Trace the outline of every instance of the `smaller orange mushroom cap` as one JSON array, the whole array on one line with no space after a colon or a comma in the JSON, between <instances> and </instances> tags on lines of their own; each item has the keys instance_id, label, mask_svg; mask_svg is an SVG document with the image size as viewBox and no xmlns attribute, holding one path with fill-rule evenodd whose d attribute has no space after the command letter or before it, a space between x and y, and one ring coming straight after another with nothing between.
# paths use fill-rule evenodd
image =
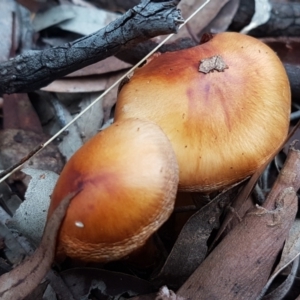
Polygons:
<instances>
[{"instance_id":1,"label":"smaller orange mushroom cap","mask_svg":"<svg viewBox=\"0 0 300 300\"><path fill-rule=\"evenodd\" d=\"M48 215L50 216L63 198L73 191L81 190L72 201L68 209L60 231L58 242L59 252L80 260L105 262L121 258L142 246L151 235L167 220L173 209L178 183L178 166L174 152L168 139L160 128L155 123L133 119L129 119L124 121L115 123L91 139L74 154L65 166L54 189Z\"/></svg>"},{"instance_id":2,"label":"smaller orange mushroom cap","mask_svg":"<svg viewBox=\"0 0 300 300\"><path fill-rule=\"evenodd\" d=\"M128 82L121 87L118 97L115 115L116 121L134 117L153 121L161 127L171 141L176 154L179 166L179 189L184 190L207 192L217 190L243 179L252 174L276 152L285 140L288 131L291 100L289 81L284 68L278 57L268 46L256 39L242 34L225 32L218 34L208 41L196 47L154 56L147 64L136 70ZM226 67L221 71L213 70L205 74L199 71L200 61L220 56Z\"/></svg>"}]
</instances>

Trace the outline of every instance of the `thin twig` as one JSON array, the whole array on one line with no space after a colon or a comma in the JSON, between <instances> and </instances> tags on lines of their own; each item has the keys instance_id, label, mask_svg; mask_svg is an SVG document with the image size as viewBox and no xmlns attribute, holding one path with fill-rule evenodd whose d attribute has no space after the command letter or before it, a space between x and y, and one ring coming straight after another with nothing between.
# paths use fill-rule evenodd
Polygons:
<instances>
[{"instance_id":1,"label":"thin twig","mask_svg":"<svg viewBox=\"0 0 300 300\"><path fill-rule=\"evenodd\" d=\"M8 61L0 63L0 94L33 91L47 85L55 79L62 77L74 71L113 55L142 41L147 40L155 36L177 32L180 24L184 22L179 11L176 7L180 0L172 0L160 2L156 2L149 0L144 0L142 3L129 10L119 18L109 24L95 33L81 38L73 42L41 51L28 51Z\"/></svg>"}]
</instances>

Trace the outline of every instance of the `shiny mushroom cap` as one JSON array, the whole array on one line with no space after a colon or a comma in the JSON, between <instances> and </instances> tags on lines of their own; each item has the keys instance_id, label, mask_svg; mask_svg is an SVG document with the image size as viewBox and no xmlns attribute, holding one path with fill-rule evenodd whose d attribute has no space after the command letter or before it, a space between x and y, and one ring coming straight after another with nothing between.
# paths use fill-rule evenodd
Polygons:
<instances>
[{"instance_id":1,"label":"shiny mushroom cap","mask_svg":"<svg viewBox=\"0 0 300 300\"><path fill-rule=\"evenodd\" d=\"M179 166L179 189L183 190L207 192L215 191L245 178L253 173L277 151L285 139L288 131L291 99L289 82L284 68L278 57L268 46L256 39L242 34L225 32L218 34L206 42L198 46L180 51L156 55L146 64L135 71L128 83L124 84L119 92L115 115L116 121L134 117L153 121L161 127L171 141L176 154Z\"/></svg>"},{"instance_id":2,"label":"shiny mushroom cap","mask_svg":"<svg viewBox=\"0 0 300 300\"><path fill-rule=\"evenodd\" d=\"M91 139L76 152L66 164L60 176L53 192L48 216L50 216L61 200L72 191L82 190L73 200L68 209L59 234L59 253L63 253L71 257L87 261L107 262L121 258L142 246L151 235L167 220L173 209L178 183L178 166L174 152L168 139L160 128L155 123L134 119L130 119L115 123Z\"/></svg>"}]
</instances>

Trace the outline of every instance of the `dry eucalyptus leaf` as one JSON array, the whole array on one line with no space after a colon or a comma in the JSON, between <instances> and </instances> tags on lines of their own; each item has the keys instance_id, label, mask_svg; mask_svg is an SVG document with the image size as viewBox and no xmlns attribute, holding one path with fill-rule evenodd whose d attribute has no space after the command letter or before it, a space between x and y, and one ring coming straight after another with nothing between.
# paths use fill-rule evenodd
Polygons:
<instances>
[{"instance_id":1,"label":"dry eucalyptus leaf","mask_svg":"<svg viewBox=\"0 0 300 300\"><path fill-rule=\"evenodd\" d=\"M76 121L80 135L84 143L85 142L98 133L101 126L103 122L104 117L103 106L103 99L101 99L95 103L92 108L89 109ZM101 94L97 93L90 93L84 95L79 105L81 111L91 104Z\"/></svg>"},{"instance_id":2,"label":"dry eucalyptus leaf","mask_svg":"<svg viewBox=\"0 0 300 300\"><path fill-rule=\"evenodd\" d=\"M8 0L1 0L0 19L0 40L1 38L0 47L0 62L5 61L9 58L9 57L13 42L12 40L14 27L14 20L16 5L14 1Z\"/></svg>"},{"instance_id":3,"label":"dry eucalyptus leaf","mask_svg":"<svg viewBox=\"0 0 300 300\"><path fill-rule=\"evenodd\" d=\"M5 256L7 261L8 261L12 264L18 264L23 260L26 255L27 254L25 250L15 238L11 231L1 222L0 223L0 237L3 242L5 246L3 250L2 250Z\"/></svg>"},{"instance_id":4,"label":"dry eucalyptus leaf","mask_svg":"<svg viewBox=\"0 0 300 300\"><path fill-rule=\"evenodd\" d=\"M43 134L43 132L40 120L36 112L33 107L27 94L23 93L16 93L18 94L3 95L4 102L3 105L3 129L21 129L25 131L31 131L39 134Z\"/></svg>"},{"instance_id":5,"label":"dry eucalyptus leaf","mask_svg":"<svg viewBox=\"0 0 300 300\"><path fill-rule=\"evenodd\" d=\"M59 229L70 201L74 197L76 193L72 193L63 199L48 221L44 232L41 244L34 253L23 262L11 271L2 275L0 278L0 299L3 300L22 299L32 292L41 281L49 270L54 259L57 235Z\"/></svg>"},{"instance_id":6,"label":"dry eucalyptus leaf","mask_svg":"<svg viewBox=\"0 0 300 300\"><path fill-rule=\"evenodd\" d=\"M217 33L226 31L231 23L233 18L235 15L239 6L240 2L240 0L230 0L225 4L214 19L199 33L198 34L199 38L204 33Z\"/></svg>"},{"instance_id":7,"label":"dry eucalyptus leaf","mask_svg":"<svg viewBox=\"0 0 300 300\"><path fill-rule=\"evenodd\" d=\"M6 182L2 182L0 185L0 198L1 202L0 211L0 222L1 226L0 235L1 236L0 241L2 241L4 246L3 253L6 257L7 261L13 264L19 263L23 258L26 253L31 253L33 249L32 248L32 244L22 235L20 235L9 228L8 223L11 222L13 215L22 202L20 198L15 194L10 189Z\"/></svg>"},{"instance_id":8,"label":"dry eucalyptus leaf","mask_svg":"<svg viewBox=\"0 0 300 300\"><path fill-rule=\"evenodd\" d=\"M214 297L214 295L221 295L225 299L255 299L260 293L268 279L271 271L287 235L296 215L297 205L297 195L292 187L282 188L281 192L272 198L268 198L266 202L268 204L272 200L277 204L276 209L270 210L263 207L257 207L248 213L239 224L234 227L214 249L178 291L178 295L192 299L209 299Z\"/></svg>"},{"instance_id":9,"label":"dry eucalyptus leaf","mask_svg":"<svg viewBox=\"0 0 300 300\"><path fill-rule=\"evenodd\" d=\"M1 206L6 212L9 216L13 216L13 215L22 202L22 200L13 192L12 191L8 184L5 181L0 183L0 204ZM0 216L0 220L5 223L6 219L2 219ZM7 218L8 221L11 217ZM3 171L1 170L0 170L1 173Z\"/></svg>"},{"instance_id":10,"label":"dry eucalyptus leaf","mask_svg":"<svg viewBox=\"0 0 300 300\"><path fill-rule=\"evenodd\" d=\"M46 280L50 282L49 283L53 289L54 289L58 299L55 300L63 299L72 300L77 300L78 298L75 299L72 294L70 290L67 285L59 274L53 270L51 270L47 273L46 277Z\"/></svg>"},{"instance_id":11,"label":"dry eucalyptus leaf","mask_svg":"<svg viewBox=\"0 0 300 300\"><path fill-rule=\"evenodd\" d=\"M178 289L183 283L195 270L205 258L207 253L207 242L210 236L211 232L219 227L219 219L224 207L228 205L237 192L237 187L225 191L216 197L192 216L183 227L172 250L159 274L155 280L159 285L166 284L171 288Z\"/></svg>"},{"instance_id":12,"label":"dry eucalyptus leaf","mask_svg":"<svg viewBox=\"0 0 300 300\"><path fill-rule=\"evenodd\" d=\"M139 294L146 294L153 291L152 284L147 281L141 279L130 275L93 268L88 268L74 268L61 272L61 276L74 295L77 295L78 299L89 299L90 292L93 290L97 290L97 295L101 294L102 299L123 299L122 295L129 295L133 296Z\"/></svg>"},{"instance_id":13,"label":"dry eucalyptus leaf","mask_svg":"<svg viewBox=\"0 0 300 300\"><path fill-rule=\"evenodd\" d=\"M111 72L115 72L120 70L127 69L131 67L131 64L124 62L113 56L112 56L103 60L83 68L76 71L67 75L66 77L78 77L96 75L106 74Z\"/></svg>"},{"instance_id":14,"label":"dry eucalyptus leaf","mask_svg":"<svg viewBox=\"0 0 300 300\"><path fill-rule=\"evenodd\" d=\"M292 262L294 259L300 255L300 220L296 219L292 226L287 239L282 253L280 261L273 273L274 275L279 272Z\"/></svg>"},{"instance_id":15,"label":"dry eucalyptus leaf","mask_svg":"<svg viewBox=\"0 0 300 300\"><path fill-rule=\"evenodd\" d=\"M36 13L32 22L35 31L40 31L52 26L53 26L67 20L74 18L77 14L73 11L73 7L69 5L61 5L57 6L52 6L50 9Z\"/></svg>"},{"instance_id":16,"label":"dry eucalyptus leaf","mask_svg":"<svg viewBox=\"0 0 300 300\"><path fill-rule=\"evenodd\" d=\"M101 75L90 78L80 77L70 77L62 79L56 80L51 83L45 87L41 88L41 90L50 92L65 93L73 93L90 92L94 92L103 91L105 88L107 80L106 81L106 76L102 76Z\"/></svg>"},{"instance_id":17,"label":"dry eucalyptus leaf","mask_svg":"<svg viewBox=\"0 0 300 300\"><path fill-rule=\"evenodd\" d=\"M86 1L82 0L72 0L72 3L78 6L93 8L94 8L96 7L92 4Z\"/></svg>"},{"instance_id":18,"label":"dry eucalyptus leaf","mask_svg":"<svg viewBox=\"0 0 300 300\"><path fill-rule=\"evenodd\" d=\"M0 207L0 221L2 224L6 224L7 221L11 220L11 217L6 210L3 209L2 204ZM2 242L0 238L0 245L2 245Z\"/></svg>"},{"instance_id":19,"label":"dry eucalyptus leaf","mask_svg":"<svg viewBox=\"0 0 300 300\"><path fill-rule=\"evenodd\" d=\"M282 252L280 261L273 272L273 273L269 280L264 288L263 293L264 294L270 286L271 284L278 275L284 269L296 259L299 257L300 253L300 220L296 219L292 226L290 230L289 235L286 241Z\"/></svg>"},{"instance_id":20,"label":"dry eucalyptus leaf","mask_svg":"<svg viewBox=\"0 0 300 300\"><path fill-rule=\"evenodd\" d=\"M178 39L184 37L190 37L197 38L198 33L202 31L217 15L221 9L229 0L221 0L217 1L210 1L189 23L180 30L174 39ZM181 9L183 17L186 19L200 7L205 1L193 0L188 0L179 2L178 8Z\"/></svg>"},{"instance_id":21,"label":"dry eucalyptus leaf","mask_svg":"<svg viewBox=\"0 0 300 300\"><path fill-rule=\"evenodd\" d=\"M0 169L6 169L19 162L31 152L35 148L43 143L48 140L48 136L43 134L38 134L34 132L30 131L26 131L17 129L8 129L0 131ZM64 164L63 158L57 146L50 144L44 149L28 161L25 163L25 167L28 167L37 169L50 170L56 173L60 173ZM24 178L24 175L17 171L11 178L21 180Z\"/></svg>"},{"instance_id":22,"label":"dry eucalyptus leaf","mask_svg":"<svg viewBox=\"0 0 300 300\"><path fill-rule=\"evenodd\" d=\"M121 15L96 8L86 7L72 6L72 11L75 13L75 17L69 20L64 21L57 25L61 29L76 33L83 35L88 35L93 33L104 27L119 17ZM70 9L70 5L66 6Z\"/></svg>"},{"instance_id":23,"label":"dry eucalyptus leaf","mask_svg":"<svg viewBox=\"0 0 300 300\"><path fill-rule=\"evenodd\" d=\"M17 0L17 2L29 10L31 11L29 12L35 13L44 9L48 5L52 5L56 3L56 1L54 0L46 0L48 1L43 0L39 1L35 0Z\"/></svg>"},{"instance_id":24,"label":"dry eucalyptus leaf","mask_svg":"<svg viewBox=\"0 0 300 300\"><path fill-rule=\"evenodd\" d=\"M43 295L43 298L41 299L52 300L57 300L56 294L54 290L50 284L49 283Z\"/></svg>"},{"instance_id":25,"label":"dry eucalyptus leaf","mask_svg":"<svg viewBox=\"0 0 300 300\"><path fill-rule=\"evenodd\" d=\"M58 147L63 156L68 160L83 144L77 124L76 123L71 125L67 129L66 133L60 136L61 140L59 144L58 143ZM62 104L61 104L60 108L62 111L63 116L66 123L70 122L73 118L67 108Z\"/></svg>"},{"instance_id":26,"label":"dry eucalyptus leaf","mask_svg":"<svg viewBox=\"0 0 300 300\"><path fill-rule=\"evenodd\" d=\"M284 281L275 289L262 298L263 294L264 295L268 288L268 286L266 286L263 290L261 294L256 300L261 300L259 299L268 300L281 300L286 296L294 282L297 274L297 270L299 266L299 256L293 261L292 266L290 273Z\"/></svg>"},{"instance_id":27,"label":"dry eucalyptus leaf","mask_svg":"<svg viewBox=\"0 0 300 300\"><path fill-rule=\"evenodd\" d=\"M31 177L25 196L25 199L17 210L12 219L7 225L12 228L16 228L21 233L36 245L38 245L41 240L46 222L48 209L50 204L50 197L59 176L53 172L26 168L21 171Z\"/></svg>"}]
</instances>

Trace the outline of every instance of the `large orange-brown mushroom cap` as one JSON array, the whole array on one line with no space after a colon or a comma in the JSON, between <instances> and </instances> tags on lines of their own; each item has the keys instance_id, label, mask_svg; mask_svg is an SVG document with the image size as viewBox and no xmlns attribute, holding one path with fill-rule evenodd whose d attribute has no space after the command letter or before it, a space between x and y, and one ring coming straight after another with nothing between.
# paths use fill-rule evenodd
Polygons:
<instances>
[{"instance_id":1,"label":"large orange-brown mushroom cap","mask_svg":"<svg viewBox=\"0 0 300 300\"><path fill-rule=\"evenodd\" d=\"M71 202L61 228L59 238L59 251L73 257L88 261L109 261L121 258L143 245L150 236L167 220L173 209L178 183L178 166L174 152L168 139L159 127L151 122L131 119L115 123L91 139L73 155L66 165L61 174L54 190L48 215L50 216L61 200L72 191L82 190Z\"/></svg>"},{"instance_id":2,"label":"large orange-brown mushroom cap","mask_svg":"<svg viewBox=\"0 0 300 300\"><path fill-rule=\"evenodd\" d=\"M163 129L173 145L179 165L180 177L179 187L184 190L195 190L207 192L218 189L249 176L271 156L282 144L288 131L291 97L289 83L284 67L275 53L267 46L255 38L236 33L220 33L202 45L181 51L163 54L153 58L150 62L135 71L129 82L122 87L118 97L115 117L117 121L132 117L137 117L154 121ZM215 71L205 74L199 71L200 61L220 54L228 68L221 72Z\"/></svg>"}]
</instances>

